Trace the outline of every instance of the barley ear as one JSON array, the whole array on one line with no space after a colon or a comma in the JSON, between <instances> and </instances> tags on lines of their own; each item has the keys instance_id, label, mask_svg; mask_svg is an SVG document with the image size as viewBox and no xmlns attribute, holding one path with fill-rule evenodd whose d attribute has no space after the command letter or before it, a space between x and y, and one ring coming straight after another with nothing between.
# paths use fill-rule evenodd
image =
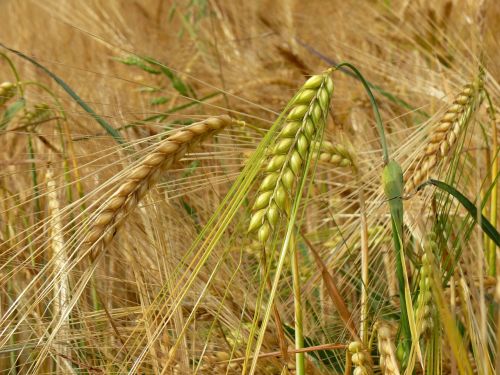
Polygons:
<instances>
[{"instance_id":1,"label":"barley ear","mask_svg":"<svg viewBox=\"0 0 500 375\"><path fill-rule=\"evenodd\" d=\"M237 122L229 116L221 116L219 117L212 117L181 129L164 140L134 168L126 176L118 189L100 208L93 218L92 226L86 238L86 243L95 251L108 245L114 237L122 221L138 204L143 197L151 188L160 176L161 172L167 169L175 162L182 158L184 154L205 138L212 135Z\"/></svg>"},{"instance_id":2,"label":"barley ear","mask_svg":"<svg viewBox=\"0 0 500 375\"><path fill-rule=\"evenodd\" d=\"M456 97L453 103L442 117L430 136L424 153L414 168L405 175L406 182L405 187L406 192L412 192L422 183L429 178L429 176L435 168L440 160L444 159L454 147L461 133L465 130L473 115L477 110L481 101L482 93L484 85L484 74L482 71L473 83L466 85Z\"/></svg>"},{"instance_id":3,"label":"barley ear","mask_svg":"<svg viewBox=\"0 0 500 375\"><path fill-rule=\"evenodd\" d=\"M373 362L371 357L369 353L360 341L354 341L349 344L348 349L351 354L352 363L355 367L352 375L373 375Z\"/></svg>"},{"instance_id":4,"label":"barley ear","mask_svg":"<svg viewBox=\"0 0 500 375\"><path fill-rule=\"evenodd\" d=\"M283 127L271 145L269 155L264 165L266 174L260 186L253 208L248 231L255 232L260 243L265 243L277 225L280 215L289 213L290 200L299 179L303 172L303 166L309 155L313 139L324 126L333 92L333 84L328 71L323 74L312 76L302 87L292 101Z\"/></svg>"},{"instance_id":5,"label":"barley ear","mask_svg":"<svg viewBox=\"0 0 500 375\"><path fill-rule=\"evenodd\" d=\"M397 327L390 322L385 321L383 322L378 322L378 326L377 330L378 348L380 355L379 363L382 374L387 375L399 375L400 373L399 364L396 357L396 352L395 339L397 331Z\"/></svg>"},{"instance_id":6,"label":"barley ear","mask_svg":"<svg viewBox=\"0 0 500 375\"><path fill-rule=\"evenodd\" d=\"M319 162L332 165L338 167L354 167L354 159L349 149L345 146L339 143L337 144L327 141L322 142L314 142L312 147L313 149L313 154L312 158L314 159L318 158Z\"/></svg>"}]
</instances>

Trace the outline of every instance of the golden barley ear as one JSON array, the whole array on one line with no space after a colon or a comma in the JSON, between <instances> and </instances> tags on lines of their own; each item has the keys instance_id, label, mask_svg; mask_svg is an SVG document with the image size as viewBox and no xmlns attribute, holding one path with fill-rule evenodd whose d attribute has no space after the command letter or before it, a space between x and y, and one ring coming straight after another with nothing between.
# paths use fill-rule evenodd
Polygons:
<instances>
[{"instance_id":1,"label":"golden barley ear","mask_svg":"<svg viewBox=\"0 0 500 375\"><path fill-rule=\"evenodd\" d=\"M204 139L237 122L237 121L226 115L218 117L212 117L181 129L164 140L134 168L126 176L118 189L100 208L93 221L92 226L86 238L86 242L92 249L93 254L106 246L111 242L123 220L135 207L156 182L162 172L166 170L185 155L188 151Z\"/></svg>"},{"instance_id":2,"label":"golden barley ear","mask_svg":"<svg viewBox=\"0 0 500 375\"><path fill-rule=\"evenodd\" d=\"M400 370L396 355L396 349L395 340L397 332L397 327L395 324L388 321L379 321L377 330L378 350L380 354L379 363L382 375L400 375Z\"/></svg>"},{"instance_id":3,"label":"golden barley ear","mask_svg":"<svg viewBox=\"0 0 500 375\"><path fill-rule=\"evenodd\" d=\"M466 128L472 116L477 110L481 100L482 92L484 85L484 73L481 71L476 80L472 84L467 84L455 98L452 104L440 120L438 124L430 135L425 151L413 168L405 174L405 188L406 192L411 193L422 183L426 180L435 168L439 161L443 160L454 147L459 136Z\"/></svg>"},{"instance_id":4,"label":"golden barley ear","mask_svg":"<svg viewBox=\"0 0 500 375\"><path fill-rule=\"evenodd\" d=\"M370 354L360 341L354 341L349 344L348 349L350 353L352 362L354 368L353 375L373 375L373 362Z\"/></svg>"}]
</instances>

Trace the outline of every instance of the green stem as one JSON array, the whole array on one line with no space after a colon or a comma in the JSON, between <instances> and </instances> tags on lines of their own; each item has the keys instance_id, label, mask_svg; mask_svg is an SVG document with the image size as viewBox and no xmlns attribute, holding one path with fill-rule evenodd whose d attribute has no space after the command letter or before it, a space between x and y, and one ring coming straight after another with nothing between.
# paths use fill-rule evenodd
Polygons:
<instances>
[{"instance_id":1,"label":"green stem","mask_svg":"<svg viewBox=\"0 0 500 375\"><path fill-rule=\"evenodd\" d=\"M490 222L495 228L497 224L497 214L498 192L498 185L496 179L498 172L498 145L496 123L496 116L494 106L488 92L484 90L489 106L489 114L491 119L492 135L492 160L491 181L493 186L491 191L490 212ZM489 240L487 250L488 275L495 277L496 275L496 246L493 241Z\"/></svg>"},{"instance_id":2,"label":"green stem","mask_svg":"<svg viewBox=\"0 0 500 375\"><path fill-rule=\"evenodd\" d=\"M289 246L291 252L292 264L293 290L294 298L295 320L295 348L300 349L304 348L303 324L303 320L301 299L300 278L298 254L295 238L295 234L292 233ZM305 375L305 355L301 352L296 352L296 375Z\"/></svg>"},{"instance_id":3,"label":"green stem","mask_svg":"<svg viewBox=\"0 0 500 375\"><path fill-rule=\"evenodd\" d=\"M340 68L345 66L352 70L359 79L363 85L367 93L374 112L376 123L380 138L383 153L384 165L388 164L389 160L389 153L382 121L378 107L377 103L368 83L356 67L349 63L344 62L336 66L336 69L340 69Z\"/></svg>"},{"instance_id":4,"label":"green stem","mask_svg":"<svg viewBox=\"0 0 500 375\"><path fill-rule=\"evenodd\" d=\"M399 237L397 225L393 218L392 223L393 236L395 249L396 261L396 271L398 283L401 311L401 328L403 336L403 340L402 344L404 349L405 356L409 355L409 351L411 342L411 333L407 308L407 303L405 293L405 288L404 263L403 265L404 258L401 239Z\"/></svg>"},{"instance_id":5,"label":"green stem","mask_svg":"<svg viewBox=\"0 0 500 375\"><path fill-rule=\"evenodd\" d=\"M18 88L21 97L25 96L24 95L24 92L22 87L23 86L19 85L20 81L20 77L18 72L11 60L7 55L1 52L0 51L0 56L7 62L11 69L16 79L17 88Z\"/></svg>"}]
</instances>

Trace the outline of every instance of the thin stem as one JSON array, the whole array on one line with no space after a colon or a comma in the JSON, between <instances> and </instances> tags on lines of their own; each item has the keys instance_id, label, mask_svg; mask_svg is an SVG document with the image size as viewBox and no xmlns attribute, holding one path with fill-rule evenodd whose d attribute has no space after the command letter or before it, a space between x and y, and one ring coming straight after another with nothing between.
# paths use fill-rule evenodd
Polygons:
<instances>
[{"instance_id":1,"label":"thin stem","mask_svg":"<svg viewBox=\"0 0 500 375\"><path fill-rule=\"evenodd\" d=\"M296 244L295 234L292 234L289 247L291 252L292 264L293 287L295 316L295 346L296 350L304 348L303 323L302 306L301 301L300 278L298 252ZM305 375L305 357L303 352L296 352L296 375Z\"/></svg>"},{"instance_id":2,"label":"thin stem","mask_svg":"<svg viewBox=\"0 0 500 375\"><path fill-rule=\"evenodd\" d=\"M496 115L493 103L487 91L485 89L485 94L489 104L489 114L491 119L492 137L492 156L491 182L493 186L491 191L490 212L490 223L496 228L497 220L498 186L496 179L498 172L498 145L496 123ZM489 240L487 249L488 249L487 255L488 269L488 275L495 277L496 275L496 246L493 241Z\"/></svg>"},{"instance_id":3,"label":"thin stem","mask_svg":"<svg viewBox=\"0 0 500 375\"><path fill-rule=\"evenodd\" d=\"M320 345L307 347L300 349L294 349L286 351L288 354L303 353L309 353L317 351L329 350L338 349L343 349L347 348L347 344L322 344ZM273 351L275 352L262 353L258 355L258 359L273 357L278 357L282 355L281 351ZM232 363L241 362L245 360L245 357L238 357L240 358L235 358L228 361L222 361L219 363L227 363L231 362Z\"/></svg>"},{"instance_id":4,"label":"thin stem","mask_svg":"<svg viewBox=\"0 0 500 375\"><path fill-rule=\"evenodd\" d=\"M360 214L361 224L360 228L361 244L361 277L362 281L361 298L361 321L360 334L363 344L366 345L368 341L368 315L369 311L368 300L369 266L368 232L367 219L366 220L364 189L361 181L359 181L359 199L361 216Z\"/></svg>"},{"instance_id":5,"label":"thin stem","mask_svg":"<svg viewBox=\"0 0 500 375\"><path fill-rule=\"evenodd\" d=\"M285 363L286 368L289 362L289 358L287 348L286 338L281 317L279 313L279 309L277 303L277 301L273 301L272 308L279 340L280 350L282 356ZM267 258L265 247L262 249L261 266L261 276L264 281L265 278L268 289L269 288L270 290L272 286L267 263L266 256Z\"/></svg>"},{"instance_id":6,"label":"thin stem","mask_svg":"<svg viewBox=\"0 0 500 375\"><path fill-rule=\"evenodd\" d=\"M36 163L32 161L31 166L31 173L33 188L35 199L35 214L38 220L40 218L41 212L40 194L39 190ZM30 160L36 160L35 155L32 137L31 132L28 135L28 152Z\"/></svg>"},{"instance_id":7,"label":"thin stem","mask_svg":"<svg viewBox=\"0 0 500 375\"><path fill-rule=\"evenodd\" d=\"M0 56L7 62L13 73L15 77L17 85L20 95L22 98L24 95L24 91L21 85L19 85L20 81L20 77L18 72L11 60L7 55L1 52L0 51Z\"/></svg>"},{"instance_id":8,"label":"thin stem","mask_svg":"<svg viewBox=\"0 0 500 375\"><path fill-rule=\"evenodd\" d=\"M368 83L356 67L349 63L344 62L336 66L336 69L339 69L345 66L346 67L350 68L359 79L362 83L367 93L374 112L375 118L376 123L379 134L382 147L383 155L384 165L388 164L389 160L389 153L387 144L383 125L379 110L376 101Z\"/></svg>"}]
</instances>

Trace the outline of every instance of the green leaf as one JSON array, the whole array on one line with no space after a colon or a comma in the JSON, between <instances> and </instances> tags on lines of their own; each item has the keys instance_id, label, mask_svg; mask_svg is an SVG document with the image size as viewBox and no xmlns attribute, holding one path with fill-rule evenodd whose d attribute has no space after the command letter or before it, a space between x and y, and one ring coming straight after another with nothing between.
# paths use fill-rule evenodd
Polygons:
<instances>
[{"instance_id":1,"label":"green leaf","mask_svg":"<svg viewBox=\"0 0 500 375\"><path fill-rule=\"evenodd\" d=\"M177 91L183 96L190 97L195 97L194 92L190 86L188 84L184 83L182 79L176 74L165 66L162 66L161 69L162 73L169 79L171 83L173 88Z\"/></svg>"},{"instance_id":2,"label":"green leaf","mask_svg":"<svg viewBox=\"0 0 500 375\"><path fill-rule=\"evenodd\" d=\"M24 108L26 103L24 98L20 98L22 99L19 99L8 107L4 113L3 117L0 123L0 130L4 128L14 117L16 113L20 110Z\"/></svg>"},{"instance_id":3,"label":"green leaf","mask_svg":"<svg viewBox=\"0 0 500 375\"><path fill-rule=\"evenodd\" d=\"M170 69L165 65L154 59L149 57L143 57L144 61L146 61L152 65L159 67L161 72L169 79L173 88L182 96L196 98L196 94L190 85L184 82L175 72Z\"/></svg>"},{"instance_id":4,"label":"green leaf","mask_svg":"<svg viewBox=\"0 0 500 375\"><path fill-rule=\"evenodd\" d=\"M153 105L158 105L165 104L169 99L168 97L162 96L160 97L154 98L150 100L150 104Z\"/></svg>"},{"instance_id":5,"label":"green leaf","mask_svg":"<svg viewBox=\"0 0 500 375\"><path fill-rule=\"evenodd\" d=\"M382 147L384 162L384 164L388 164L390 159L389 158L389 153L386 139L382 120L380 114L379 109L374 96L371 90L370 84L368 82L356 67L349 63L343 62L335 67L340 70L344 67L349 68L357 78L363 85L368 96L374 113L377 127L379 134L380 140Z\"/></svg>"},{"instance_id":6,"label":"green leaf","mask_svg":"<svg viewBox=\"0 0 500 375\"><path fill-rule=\"evenodd\" d=\"M142 57L134 55L131 55L124 58L116 58L115 60L127 65L136 66L145 71L149 73L157 75L160 74L164 74L169 80L173 88L181 95L187 97L191 97L196 98L195 92L190 85L186 83L173 71L163 64L156 60L152 58L148 57ZM160 69L156 69L151 66L157 66Z\"/></svg>"},{"instance_id":7,"label":"green leaf","mask_svg":"<svg viewBox=\"0 0 500 375\"><path fill-rule=\"evenodd\" d=\"M438 180L430 179L418 187L418 191L422 189L427 185L431 185L435 186L451 195L459 201L462 205L468 212L472 219L477 223L478 221L478 210L475 204L455 188L449 185L444 182ZM496 245L500 247L500 234L494 226L487 220L485 216L481 214L479 222L481 228L484 232Z\"/></svg>"},{"instance_id":8,"label":"green leaf","mask_svg":"<svg viewBox=\"0 0 500 375\"><path fill-rule=\"evenodd\" d=\"M28 61L37 67L41 69L53 79L88 113L105 129L105 131L113 137L117 143L124 144L125 142L120 133L96 113L94 112L92 108L88 105L60 78L52 72L47 68L32 58L27 56L21 52L10 48L1 43L0 42L0 46L6 49L24 59Z\"/></svg>"},{"instance_id":9,"label":"green leaf","mask_svg":"<svg viewBox=\"0 0 500 375\"><path fill-rule=\"evenodd\" d=\"M129 56L121 58L115 58L113 59L117 61L129 66L135 66L150 74L158 75L162 72L161 71L152 67L143 59L137 56L133 55L129 55Z\"/></svg>"}]
</instances>

